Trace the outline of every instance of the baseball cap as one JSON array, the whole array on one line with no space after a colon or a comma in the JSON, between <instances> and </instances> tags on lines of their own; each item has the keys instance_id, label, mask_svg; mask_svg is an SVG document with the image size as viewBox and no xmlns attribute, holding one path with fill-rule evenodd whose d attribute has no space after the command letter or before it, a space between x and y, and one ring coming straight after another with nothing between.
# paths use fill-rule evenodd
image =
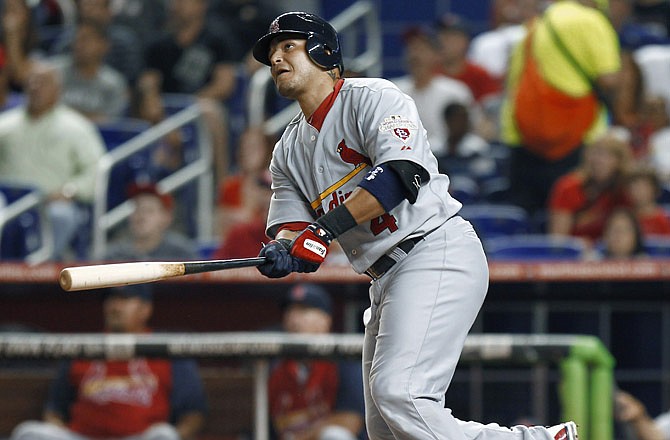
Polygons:
<instances>
[{"instance_id":1,"label":"baseball cap","mask_svg":"<svg viewBox=\"0 0 670 440\"><path fill-rule=\"evenodd\" d=\"M435 37L435 33L433 29L425 26L415 25L405 28L401 34L401 38L404 44L407 44L413 40L418 39L423 40L434 46L437 45L437 41Z\"/></svg>"},{"instance_id":2,"label":"baseball cap","mask_svg":"<svg viewBox=\"0 0 670 440\"><path fill-rule=\"evenodd\" d=\"M128 197L131 198L141 194L149 194L159 198L164 207L169 210L173 209L174 203L174 199L170 194L164 193L159 192L157 186L153 183L133 183L129 185L127 192Z\"/></svg>"},{"instance_id":3,"label":"baseball cap","mask_svg":"<svg viewBox=\"0 0 670 440\"><path fill-rule=\"evenodd\" d=\"M153 287L149 284L144 283L142 284L138 284L118 286L108 288L104 293L104 298L115 297L131 298L136 297L144 300L145 301L152 301L153 297Z\"/></svg>"},{"instance_id":4,"label":"baseball cap","mask_svg":"<svg viewBox=\"0 0 670 440\"><path fill-rule=\"evenodd\" d=\"M462 33L468 36L471 36L471 32L472 30L470 24L462 17L455 14L449 13L444 15L437 20L435 24L438 31L454 31Z\"/></svg>"},{"instance_id":5,"label":"baseball cap","mask_svg":"<svg viewBox=\"0 0 670 440\"><path fill-rule=\"evenodd\" d=\"M298 304L309 307L317 308L330 315L332 314L332 301L327 291L323 288L315 284L307 283L303 283L292 286L282 304L282 310L289 306Z\"/></svg>"}]
</instances>

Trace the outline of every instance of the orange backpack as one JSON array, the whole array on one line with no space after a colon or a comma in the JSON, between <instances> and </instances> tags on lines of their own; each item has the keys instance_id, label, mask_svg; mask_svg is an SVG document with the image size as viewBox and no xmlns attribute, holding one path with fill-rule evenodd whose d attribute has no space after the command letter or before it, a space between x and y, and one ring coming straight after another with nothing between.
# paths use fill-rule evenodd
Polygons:
<instances>
[{"instance_id":1,"label":"orange backpack","mask_svg":"<svg viewBox=\"0 0 670 440\"><path fill-rule=\"evenodd\" d=\"M524 44L524 62L514 102L514 118L524 146L533 153L552 161L561 159L580 146L587 131L591 126L598 113L599 103L595 92L579 98L570 96L552 86L542 77L532 52L531 43L535 28L533 25L526 38ZM557 44L566 56L581 73L585 74L558 39ZM558 36L551 29L555 42Z\"/></svg>"}]
</instances>

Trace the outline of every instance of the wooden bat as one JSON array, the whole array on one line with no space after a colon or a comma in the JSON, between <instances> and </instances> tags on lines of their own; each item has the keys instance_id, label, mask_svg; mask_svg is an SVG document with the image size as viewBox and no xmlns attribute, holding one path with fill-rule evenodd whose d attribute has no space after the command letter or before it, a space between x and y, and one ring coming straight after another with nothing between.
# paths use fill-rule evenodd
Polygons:
<instances>
[{"instance_id":1,"label":"wooden bat","mask_svg":"<svg viewBox=\"0 0 670 440\"><path fill-rule=\"evenodd\" d=\"M258 266L265 262L265 257L248 258L221 260L214 260L179 262L132 262L71 267L65 268L60 272L59 283L64 291L75 291L151 282L186 275L227 269Z\"/></svg>"}]
</instances>

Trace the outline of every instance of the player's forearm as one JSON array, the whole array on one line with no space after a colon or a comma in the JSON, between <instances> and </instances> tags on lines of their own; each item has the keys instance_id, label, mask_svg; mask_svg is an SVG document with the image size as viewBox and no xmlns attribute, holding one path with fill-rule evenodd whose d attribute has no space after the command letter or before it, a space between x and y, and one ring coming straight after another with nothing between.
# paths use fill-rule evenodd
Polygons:
<instances>
[{"instance_id":1,"label":"player's forearm","mask_svg":"<svg viewBox=\"0 0 670 440\"><path fill-rule=\"evenodd\" d=\"M223 65L216 68L213 79L211 81L198 91L197 95L202 98L208 98L218 100L226 100L231 95L234 90L236 82L235 77L235 71L232 65Z\"/></svg>"},{"instance_id":2,"label":"player's forearm","mask_svg":"<svg viewBox=\"0 0 670 440\"><path fill-rule=\"evenodd\" d=\"M347 208L358 225L383 215L386 212L380 202L371 194L365 189L357 187L347 199L344 204Z\"/></svg>"},{"instance_id":3,"label":"player's forearm","mask_svg":"<svg viewBox=\"0 0 670 440\"><path fill-rule=\"evenodd\" d=\"M630 422L636 434L636 437L640 440L663 440L664 438L663 432L657 427L653 419L646 415L644 417L640 417Z\"/></svg>"},{"instance_id":4,"label":"player's forearm","mask_svg":"<svg viewBox=\"0 0 670 440\"><path fill-rule=\"evenodd\" d=\"M340 426L346 429L356 435L361 432L364 426L364 421L362 415L356 412L337 412L328 417L324 425L333 425Z\"/></svg>"},{"instance_id":5,"label":"player's forearm","mask_svg":"<svg viewBox=\"0 0 670 440\"><path fill-rule=\"evenodd\" d=\"M48 410L44 412L43 419L46 423L50 423L61 427L65 427L66 425L65 421L61 415L55 412Z\"/></svg>"},{"instance_id":6,"label":"player's forearm","mask_svg":"<svg viewBox=\"0 0 670 440\"><path fill-rule=\"evenodd\" d=\"M205 420L204 416L200 413L196 412L192 412L184 415L180 417L179 421L176 425L176 429L179 435L182 440L191 440L195 438L198 433L202 428Z\"/></svg>"}]
</instances>

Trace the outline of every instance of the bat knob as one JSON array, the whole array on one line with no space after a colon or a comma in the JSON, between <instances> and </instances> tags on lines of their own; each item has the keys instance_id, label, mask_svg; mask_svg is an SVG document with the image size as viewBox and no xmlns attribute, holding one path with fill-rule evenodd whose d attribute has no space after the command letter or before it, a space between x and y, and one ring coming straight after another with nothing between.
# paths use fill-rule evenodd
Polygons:
<instances>
[{"instance_id":1,"label":"bat knob","mask_svg":"<svg viewBox=\"0 0 670 440\"><path fill-rule=\"evenodd\" d=\"M72 279L70 271L68 269L64 269L60 272L59 279L59 283L62 289L66 291L69 291L72 287Z\"/></svg>"}]
</instances>

